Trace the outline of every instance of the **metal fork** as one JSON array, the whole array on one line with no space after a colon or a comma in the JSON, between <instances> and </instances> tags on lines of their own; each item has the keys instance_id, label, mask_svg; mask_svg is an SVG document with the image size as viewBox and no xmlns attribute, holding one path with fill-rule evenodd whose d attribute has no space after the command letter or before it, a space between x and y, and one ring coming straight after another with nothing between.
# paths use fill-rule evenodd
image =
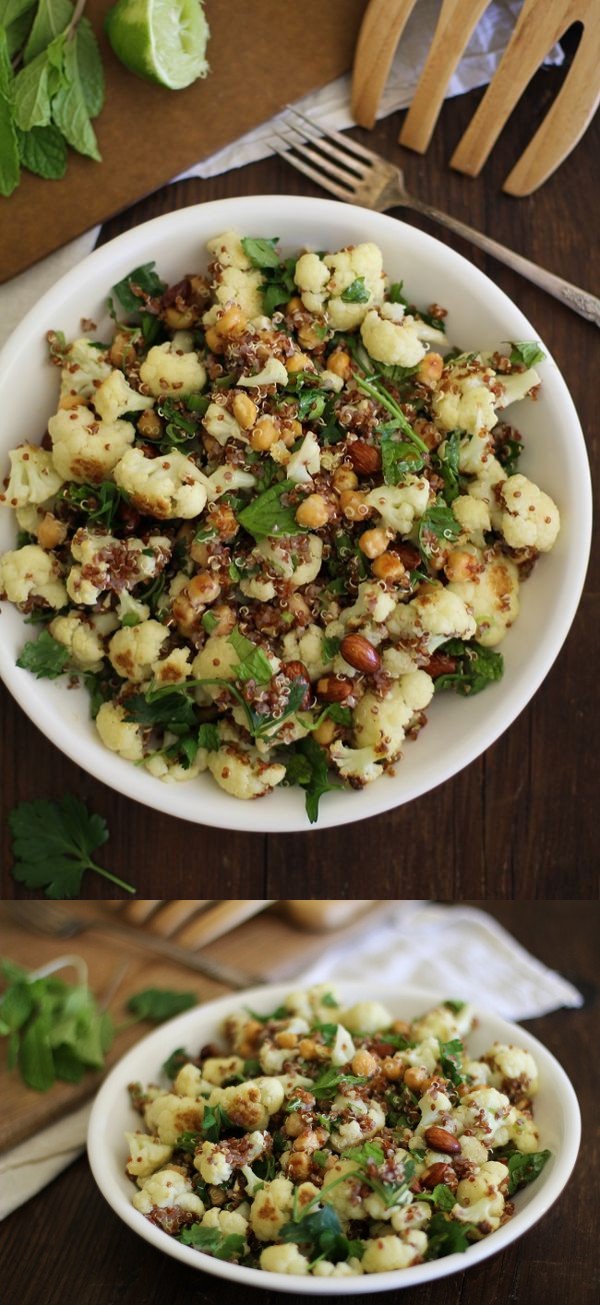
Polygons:
<instances>
[{"instance_id":1,"label":"metal fork","mask_svg":"<svg viewBox=\"0 0 600 1305\"><path fill-rule=\"evenodd\" d=\"M234 989L241 990L263 983L263 978L243 973L231 966L200 956L168 940L145 934L142 930L108 919L97 917L81 918L50 902L29 902L7 902L6 910L14 920L29 930L60 939L68 939L87 931L107 932L120 938L131 946L176 962L209 978Z\"/></svg>"},{"instance_id":2,"label":"metal fork","mask_svg":"<svg viewBox=\"0 0 600 1305\"><path fill-rule=\"evenodd\" d=\"M376 153L335 131L325 130L304 115L289 108L279 121L282 125L270 143L274 151L309 178L341 200L381 212L397 207L407 207L433 220L471 242L496 259L504 263L587 319L600 325L600 299L545 269L460 221L407 193L401 169Z\"/></svg>"}]
</instances>

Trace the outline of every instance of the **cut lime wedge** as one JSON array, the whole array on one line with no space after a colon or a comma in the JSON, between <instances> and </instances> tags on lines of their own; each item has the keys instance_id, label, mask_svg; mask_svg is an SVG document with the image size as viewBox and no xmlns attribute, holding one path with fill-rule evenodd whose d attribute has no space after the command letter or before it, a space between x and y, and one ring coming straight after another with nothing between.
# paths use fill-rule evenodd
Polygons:
<instances>
[{"instance_id":1,"label":"cut lime wedge","mask_svg":"<svg viewBox=\"0 0 600 1305\"><path fill-rule=\"evenodd\" d=\"M146 79L171 89L182 89L209 72L205 56L206 45L210 33L200 0L118 0L108 12L105 22L105 29L114 53L129 70Z\"/></svg>"}]
</instances>

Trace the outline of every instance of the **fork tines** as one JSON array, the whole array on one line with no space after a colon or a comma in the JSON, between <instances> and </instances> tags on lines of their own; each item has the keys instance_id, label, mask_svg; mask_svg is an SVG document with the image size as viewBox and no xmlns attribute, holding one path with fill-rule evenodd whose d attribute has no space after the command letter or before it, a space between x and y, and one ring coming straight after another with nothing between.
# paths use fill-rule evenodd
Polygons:
<instances>
[{"instance_id":1,"label":"fork tines","mask_svg":"<svg viewBox=\"0 0 600 1305\"><path fill-rule=\"evenodd\" d=\"M338 132L326 129L292 108L287 108L280 118L277 136L271 140L271 146L281 157L285 158L317 184L324 185L341 199L348 200L354 193L358 184L366 178L370 167L378 158L374 153ZM327 180L322 176L327 173Z\"/></svg>"}]
</instances>

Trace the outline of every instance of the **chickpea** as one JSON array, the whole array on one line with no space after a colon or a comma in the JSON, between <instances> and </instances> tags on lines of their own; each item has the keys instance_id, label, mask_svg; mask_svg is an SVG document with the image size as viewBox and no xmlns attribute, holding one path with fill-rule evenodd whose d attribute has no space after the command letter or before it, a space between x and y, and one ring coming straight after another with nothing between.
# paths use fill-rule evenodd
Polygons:
<instances>
[{"instance_id":1,"label":"chickpea","mask_svg":"<svg viewBox=\"0 0 600 1305\"><path fill-rule=\"evenodd\" d=\"M288 1137L297 1138L302 1134L306 1126L303 1116L298 1112L291 1112L286 1120L283 1130Z\"/></svg>"},{"instance_id":2,"label":"chickpea","mask_svg":"<svg viewBox=\"0 0 600 1305\"><path fill-rule=\"evenodd\" d=\"M291 1049L296 1047L298 1040L297 1034L289 1031L284 1030L275 1034L275 1041L278 1046L282 1048L287 1048Z\"/></svg>"},{"instance_id":3,"label":"chickpea","mask_svg":"<svg viewBox=\"0 0 600 1305\"><path fill-rule=\"evenodd\" d=\"M154 409L147 409L141 413L138 419L137 426L139 434L146 438L153 439L158 439L162 434L164 424Z\"/></svg>"},{"instance_id":4,"label":"chickpea","mask_svg":"<svg viewBox=\"0 0 600 1305\"><path fill-rule=\"evenodd\" d=\"M311 1159L309 1155L304 1152L292 1152L289 1157L287 1168L287 1176L294 1182L301 1182L308 1178L311 1168Z\"/></svg>"},{"instance_id":5,"label":"chickpea","mask_svg":"<svg viewBox=\"0 0 600 1305\"><path fill-rule=\"evenodd\" d=\"M220 604L211 608L213 616L217 619L217 625L213 627L211 633L215 636L228 636L234 628L236 623L236 617L234 609L226 604Z\"/></svg>"},{"instance_id":6,"label":"chickpea","mask_svg":"<svg viewBox=\"0 0 600 1305\"><path fill-rule=\"evenodd\" d=\"M326 525L329 519L329 507L322 495L314 493L309 495L300 505L295 514L295 518L299 525L314 529L319 529Z\"/></svg>"},{"instance_id":7,"label":"chickpea","mask_svg":"<svg viewBox=\"0 0 600 1305\"><path fill-rule=\"evenodd\" d=\"M180 633L187 637L191 637L196 631L198 627L199 609L192 606L192 605L184 590L174 598L171 607L171 614Z\"/></svg>"},{"instance_id":8,"label":"chickpea","mask_svg":"<svg viewBox=\"0 0 600 1305\"><path fill-rule=\"evenodd\" d=\"M261 1033L263 1027L260 1022L250 1018L245 1026L243 1036L240 1042L239 1051L239 1055L243 1058L251 1058L256 1048L257 1035Z\"/></svg>"},{"instance_id":9,"label":"chickpea","mask_svg":"<svg viewBox=\"0 0 600 1305\"><path fill-rule=\"evenodd\" d=\"M302 1038L299 1043L299 1053L302 1058L310 1060L316 1060L322 1057L322 1054L325 1048L317 1045L311 1038Z\"/></svg>"},{"instance_id":10,"label":"chickpea","mask_svg":"<svg viewBox=\"0 0 600 1305\"><path fill-rule=\"evenodd\" d=\"M353 490L345 490L340 493L340 505L344 516L349 520L360 520L366 518L371 515L371 507L366 503L364 494Z\"/></svg>"},{"instance_id":11,"label":"chickpea","mask_svg":"<svg viewBox=\"0 0 600 1305\"><path fill-rule=\"evenodd\" d=\"M425 384L434 388L436 382L441 376L444 366L444 361L441 355L435 352L432 352L425 355L420 362L417 369L417 375L419 380Z\"/></svg>"},{"instance_id":12,"label":"chickpea","mask_svg":"<svg viewBox=\"0 0 600 1305\"><path fill-rule=\"evenodd\" d=\"M446 575L450 581L472 581L482 569L481 565L476 555L464 549L455 549L450 552L445 560L444 569Z\"/></svg>"},{"instance_id":13,"label":"chickpea","mask_svg":"<svg viewBox=\"0 0 600 1305\"><path fill-rule=\"evenodd\" d=\"M256 420L258 411L256 404L251 400L249 396L241 392L236 392L233 399L233 413L241 428L245 430L250 429L254 424Z\"/></svg>"},{"instance_id":14,"label":"chickpea","mask_svg":"<svg viewBox=\"0 0 600 1305\"><path fill-rule=\"evenodd\" d=\"M215 326L211 326L206 329L205 336L205 342L210 351L215 354L223 354L225 347L224 342L221 336L217 331Z\"/></svg>"},{"instance_id":15,"label":"chickpea","mask_svg":"<svg viewBox=\"0 0 600 1305\"><path fill-rule=\"evenodd\" d=\"M382 1063L382 1070L385 1078L391 1081L396 1081L403 1077L403 1065L392 1057L385 1057Z\"/></svg>"},{"instance_id":16,"label":"chickpea","mask_svg":"<svg viewBox=\"0 0 600 1305\"><path fill-rule=\"evenodd\" d=\"M293 1144L293 1151L311 1153L319 1148L321 1144L321 1139L313 1129L308 1129L298 1136Z\"/></svg>"},{"instance_id":17,"label":"chickpea","mask_svg":"<svg viewBox=\"0 0 600 1305\"><path fill-rule=\"evenodd\" d=\"M372 1077L378 1070L379 1066L379 1062L370 1052L365 1049L359 1049L355 1054L351 1062L353 1075Z\"/></svg>"},{"instance_id":18,"label":"chickpea","mask_svg":"<svg viewBox=\"0 0 600 1305\"><path fill-rule=\"evenodd\" d=\"M345 379L349 377L351 369L351 360L349 355L343 350L336 350L326 359L326 366L328 370Z\"/></svg>"},{"instance_id":19,"label":"chickpea","mask_svg":"<svg viewBox=\"0 0 600 1305\"><path fill-rule=\"evenodd\" d=\"M199 566L204 567L208 566L210 556L208 546L205 541L198 541L194 539L190 546L189 551L191 559L196 562Z\"/></svg>"},{"instance_id":20,"label":"chickpea","mask_svg":"<svg viewBox=\"0 0 600 1305\"><path fill-rule=\"evenodd\" d=\"M296 312L303 309L303 306L301 298L295 294L289 301L287 306L288 312Z\"/></svg>"},{"instance_id":21,"label":"chickpea","mask_svg":"<svg viewBox=\"0 0 600 1305\"><path fill-rule=\"evenodd\" d=\"M109 351L108 357L111 364L115 367L121 368L131 363L135 360L136 356L135 348L131 342L131 337L129 333L117 331L115 335Z\"/></svg>"},{"instance_id":22,"label":"chickpea","mask_svg":"<svg viewBox=\"0 0 600 1305\"><path fill-rule=\"evenodd\" d=\"M295 419L283 421L280 437L287 447L291 447L295 442L303 433L301 422Z\"/></svg>"},{"instance_id":23,"label":"chickpea","mask_svg":"<svg viewBox=\"0 0 600 1305\"><path fill-rule=\"evenodd\" d=\"M356 489L358 485L358 477L353 469L345 465L341 465L335 471L332 478L332 483L336 492L340 494L344 491Z\"/></svg>"},{"instance_id":24,"label":"chickpea","mask_svg":"<svg viewBox=\"0 0 600 1305\"><path fill-rule=\"evenodd\" d=\"M67 527L61 522L50 512L46 512L36 531L38 542L42 548L49 550L54 548L63 543L67 535Z\"/></svg>"},{"instance_id":25,"label":"chickpea","mask_svg":"<svg viewBox=\"0 0 600 1305\"><path fill-rule=\"evenodd\" d=\"M313 736L316 742L323 746L328 746L334 739L338 731L335 723L329 718L325 718L317 727L313 732Z\"/></svg>"},{"instance_id":26,"label":"chickpea","mask_svg":"<svg viewBox=\"0 0 600 1305\"><path fill-rule=\"evenodd\" d=\"M406 574L406 569L398 555L387 551L373 561L372 573L379 579L385 580L393 583L401 581Z\"/></svg>"},{"instance_id":27,"label":"chickpea","mask_svg":"<svg viewBox=\"0 0 600 1305\"><path fill-rule=\"evenodd\" d=\"M194 326L196 318L196 314L193 307L189 306L181 310L172 305L164 310L163 317L166 325L173 330L189 329Z\"/></svg>"},{"instance_id":28,"label":"chickpea","mask_svg":"<svg viewBox=\"0 0 600 1305\"><path fill-rule=\"evenodd\" d=\"M392 1025L392 1030L394 1033L409 1039L411 1034L411 1026L407 1021L401 1020L395 1020Z\"/></svg>"},{"instance_id":29,"label":"chickpea","mask_svg":"<svg viewBox=\"0 0 600 1305\"><path fill-rule=\"evenodd\" d=\"M313 369L313 364L311 359L305 353L299 352L292 355L285 360L285 365L289 374L308 369Z\"/></svg>"},{"instance_id":30,"label":"chickpea","mask_svg":"<svg viewBox=\"0 0 600 1305\"><path fill-rule=\"evenodd\" d=\"M416 1093L421 1093L425 1091L429 1083L429 1076L427 1070L423 1067L408 1067L404 1073L404 1081L407 1087L412 1091Z\"/></svg>"},{"instance_id":31,"label":"chickpea","mask_svg":"<svg viewBox=\"0 0 600 1305\"><path fill-rule=\"evenodd\" d=\"M214 325L214 329L221 338L231 336L236 337L242 334L247 325L247 318L238 304L234 302L228 305L218 317Z\"/></svg>"},{"instance_id":32,"label":"chickpea","mask_svg":"<svg viewBox=\"0 0 600 1305\"><path fill-rule=\"evenodd\" d=\"M256 451L267 451L279 438L279 432L271 417L265 416L259 419L253 428L250 438L251 447Z\"/></svg>"},{"instance_id":33,"label":"chickpea","mask_svg":"<svg viewBox=\"0 0 600 1305\"><path fill-rule=\"evenodd\" d=\"M308 323L298 326L298 338L300 342L305 349L316 349L323 344L323 339L316 329L314 323Z\"/></svg>"},{"instance_id":34,"label":"chickpea","mask_svg":"<svg viewBox=\"0 0 600 1305\"><path fill-rule=\"evenodd\" d=\"M221 587L217 579L209 572L198 572L189 582L186 587L187 594L193 606L205 605L214 601L219 595L221 591Z\"/></svg>"},{"instance_id":35,"label":"chickpea","mask_svg":"<svg viewBox=\"0 0 600 1305\"><path fill-rule=\"evenodd\" d=\"M358 542L360 550L370 559L376 559L386 552L389 540L388 534L386 530L380 528L376 528L365 531L360 537Z\"/></svg>"}]
</instances>

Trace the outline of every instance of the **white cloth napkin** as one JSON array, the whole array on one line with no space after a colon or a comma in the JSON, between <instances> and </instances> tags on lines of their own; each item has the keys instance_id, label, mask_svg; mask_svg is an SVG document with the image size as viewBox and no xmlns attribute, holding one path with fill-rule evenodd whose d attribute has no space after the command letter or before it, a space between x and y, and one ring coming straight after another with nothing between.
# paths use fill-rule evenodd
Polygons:
<instances>
[{"instance_id":1,"label":"white cloth napkin","mask_svg":"<svg viewBox=\"0 0 600 1305\"><path fill-rule=\"evenodd\" d=\"M0 347L26 313L49 287L94 248L100 228L97 226L1 287ZM522 0L495 0L485 11L446 92L451 97L488 83L492 77L510 37ZM418 0L402 37L379 108L378 117L384 117L409 104L414 93L437 20L441 0ZM252 131L239 140L182 173L180 177L211 177L272 154L269 142L277 125L277 118ZM351 125L350 98L351 76L347 74L297 102L295 107L311 116L324 127L342 129ZM559 46L555 46L544 61L548 64L561 64L564 57Z\"/></svg>"},{"instance_id":2,"label":"white cloth napkin","mask_svg":"<svg viewBox=\"0 0 600 1305\"><path fill-rule=\"evenodd\" d=\"M510 1019L533 1018L563 1006L576 1007L583 1003L582 995L569 983L529 954L499 925L482 911L458 906L442 906L420 902L391 902L389 914L383 924L377 922L359 941L355 938L338 948L327 946L323 956L293 983L315 983L329 979L364 979L366 993L370 981L421 985L458 999L476 994L476 1004L493 1009ZM0 1157L0 1220L31 1198L79 1156L84 1147L90 1108L89 1104Z\"/></svg>"}]
</instances>

